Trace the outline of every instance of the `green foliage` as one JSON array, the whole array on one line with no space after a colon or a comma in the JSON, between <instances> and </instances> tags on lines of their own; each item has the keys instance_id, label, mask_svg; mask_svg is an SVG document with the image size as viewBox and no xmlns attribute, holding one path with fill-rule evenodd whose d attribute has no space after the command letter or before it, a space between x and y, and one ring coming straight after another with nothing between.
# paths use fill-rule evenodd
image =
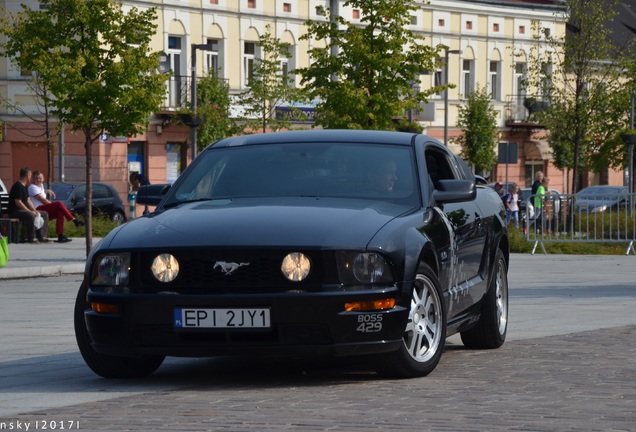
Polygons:
<instances>
[{"instance_id":1,"label":"green foliage","mask_svg":"<svg viewBox=\"0 0 636 432\"><path fill-rule=\"evenodd\" d=\"M311 99L318 101L316 123L326 128L365 129L393 129L393 118L403 115L406 110L415 108L430 95L441 90L437 88L416 93L411 86L425 70L431 71L435 69L434 61L439 55L440 47L432 48L419 36L408 29L412 12L418 8L411 0L348 0L342 6L361 10L362 16L359 23L350 23L341 16L333 16L331 11L318 6L328 18L324 21L307 21L307 33L300 39L317 41L318 46L324 43L325 47L310 48L311 66L297 70L310 93Z\"/></svg>"},{"instance_id":2,"label":"green foliage","mask_svg":"<svg viewBox=\"0 0 636 432\"><path fill-rule=\"evenodd\" d=\"M150 42L156 31L156 10L152 8L141 11L134 7L124 13L120 4L112 0L43 0L41 8L31 9L23 4L20 13L5 15L0 23L0 33L6 37L6 42L0 45L1 52L22 70L35 72L50 94L51 113L61 122L84 134L86 157L87 207L92 205L92 144L104 130L114 135L128 136L144 131L149 115L159 107L164 96L166 75L155 73L158 66L158 53L150 52ZM92 246L92 217L87 218L87 253Z\"/></svg>"},{"instance_id":3,"label":"green foliage","mask_svg":"<svg viewBox=\"0 0 636 432\"><path fill-rule=\"evenodd\" d=\"M497 154L495 150L495 146L498 130L496 112L491 102L491 98L487 91L478 87L477 90L469 94L466 104L459 107L457 126L462 129L462 134L454 140L462 146L462 157L475 165L479 171L490 170L497 160Z\"/></svg>"},{"instance_id":4,"label":"green foliage","mask_svg":"<svg viewBox=\"0 0 636 432\"><path fill-rule=\"evenodd\" d=\"M616 134L626 124L629 90L625 85L625 60L633 45L617 46L612 37L611 27L607 25L616 15L617 0L602 3L595 0L566 0L566 8L563 13L570 30L567 36L553 35L543 29L538 29L537 35L538 46L529 57L527 86L530 91L537 91L549 104L547 109L537 114L537 121L545 126L550 132L548 138L553 151L555 165L561 169L572 169L573 183L576 189L579 173L624 165L624 156L615 148L622 145L615 140Z\"/></svg>"},{"instance_id":5,"label":"green foliage","mask_svg":"<svg viewBox=\"0 0 636 432\"><path fill-rule=\"evenodd\" d=\"M619 255L625 253L628 244L619 242L615 243L591 242L551 242L547 241L543 243L547 254L567 254L590 255ZM510 253L531 253L535 243L528 241L526 235L520 230L509 227L508 231L509 237ZM544 253L538 246L534 253Z\"/></svg>"},{"instance_id":6,"label":"green foliage","mask_svg":"<svg viewBox=\"0 0 636 432\"><path fill-rule=\"evenodd\" d=\"M97 237L103 237L119 225L111 220L108 216L92 216L93 224L93 235ZM86 231L85 227L77 227L71 222L65 220L64 229L64 233L67 237L74 238L84 238L86 235ZM50 221L48 227L48 237L52 239L57 239L56 226L56 221Z\"/></svg>"},{"instance_id":7,"label":"green foliage","mask_svg":"<svg viewBox=\"0 0 636 432\"><path fill-rule=\"evenodd\" d=\"M197 85L197 115L201 117L203 121L198 130L197 137L197 149L201 150L219 139L239 133L240 129L234 120L230 117L230 111L231 99L229 93L229 87L226 82L215 75L211 74L198 80Z\"/></svg>"},{"instance_id":8,"label":"green foliage","mask_svg":"<svg viewBox=\"0 0 636 432\"><path fill-rule=\"evenodd\" d=\"M290 44L282 42L271 34L271 25L266 25L266 34L260 35L258 45L261 51L261 55L255 59L251 77L248 83L248 89L238 96L238 103L244 107L244 116L245 128L249 131L260 131L264 132L268 129L275 131L289 127L290 121L286 118L276 118L276 107L282 104L291 104L305 100L304 89L294 87L294 75L284 73L280 58L291 58L289 50Z\"/></svg>"}]
</instances>

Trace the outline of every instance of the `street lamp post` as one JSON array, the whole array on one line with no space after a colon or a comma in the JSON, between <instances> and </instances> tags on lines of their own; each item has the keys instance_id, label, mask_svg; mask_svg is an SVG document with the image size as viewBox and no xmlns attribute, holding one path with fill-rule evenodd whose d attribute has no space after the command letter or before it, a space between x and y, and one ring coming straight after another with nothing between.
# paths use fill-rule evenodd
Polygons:
<instances>
[{"instance_id":1,"label":"street lamp post","mask_svg":"<svg viewBox=\"0 0 636 432\"><path fill-rule=\"evenodd\" d=\"M462 54L462 50L453 50L445 49L445 53L444 76L446 88L444 91L444 145L448 147L448 85L449 81L448 76L448 72L449 54Z\"/></svg>"},{"instance_id":2,"label":"street lamp post","mask_svg":"<svg viewBox=\"0 0 636 432\"><path fill-rule=\"evenodd\" d=\"M212 51L213 47L211 43L207 44L191 44L191 71L192 75L191 92L192 120L191 127L192 153L192 159L193 161L197 154L197 129L201 122L197 115L197 109L196 80L196 69L197 63L196 50Z\"/></svg>"}]
</instances>

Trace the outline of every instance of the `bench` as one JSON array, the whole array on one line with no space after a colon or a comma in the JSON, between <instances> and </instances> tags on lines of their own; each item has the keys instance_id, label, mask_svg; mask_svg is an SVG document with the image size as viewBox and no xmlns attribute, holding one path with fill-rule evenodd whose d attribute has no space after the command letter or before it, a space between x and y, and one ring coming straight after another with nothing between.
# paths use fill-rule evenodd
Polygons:
<instances>
[{"instance_id":1,"label":"bench","mask_svg":"<svg viewBox=\"0 0 636 432\"><path fill-rule=\"evenodd\" d=\"M8 195L0 194L0 234L8 239L8 243L19 243L20 223L19 219L15 218L10 218L8 215L8 205L9 199Z\"/></svg>"}]
</instances>

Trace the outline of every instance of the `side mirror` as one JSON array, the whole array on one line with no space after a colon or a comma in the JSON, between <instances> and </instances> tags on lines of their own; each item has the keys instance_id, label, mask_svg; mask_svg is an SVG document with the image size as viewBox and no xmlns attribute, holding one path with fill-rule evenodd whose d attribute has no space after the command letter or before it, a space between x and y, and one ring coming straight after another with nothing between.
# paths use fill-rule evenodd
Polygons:
<instances>
[{"instance_id":1,"label":"side mirror","mask_svg":"<svg viewBox=\"0 0 636 432\"><path fill-rule=\"evenodd\" d=\"M476 189L475 182L471 180L440 180L436 183L436 187L433 193L433 197L439 204L471 201L476 199Z\"/></svg>"},{"instance_id":2,"label":"side mirror","mask_svg":"<svg viewBox=\"0 0 636 432\"><path fill-rule=\"evenodd\" d=\"M136 203L142 205L149 205L154 206L158 205L172 185L168 184L154 184L152 185L148 185L142 186L138 189L136 199Z\"/></svg>"}]
</instances>

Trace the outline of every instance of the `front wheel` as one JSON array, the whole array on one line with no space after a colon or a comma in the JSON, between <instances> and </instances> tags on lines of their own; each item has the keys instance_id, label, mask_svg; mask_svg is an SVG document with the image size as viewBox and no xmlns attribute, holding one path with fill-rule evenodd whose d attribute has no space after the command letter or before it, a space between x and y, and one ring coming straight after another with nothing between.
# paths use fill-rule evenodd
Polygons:
<instances>
[{"instance_id":1,"label":"front wheel","mask_svg":"<svg viewBox=\"0 0 636 432\"><path fill-rule=\"evenodd\" d=\"M145 356L137 358L114 356L101 354L94 350L91 344L91 338L86 326L85 315L85 311L89 308L89 304L86 299L87 290L84 282L79 290L76 300L74 311L74 324L76 339L80 352L84 360L91 370L97 374L105 378L138 378L147 376L154 372L163 362L165 356Z\"/></svg>"},{"instance_id":2,"label":"front wheel","mask_svg":"<svg viewBox=\"0 0 636 432\"><path fill-rule=\"evenodd\" d=\"M495 264L494 273L487 293L485 297L481 317L477 324L468 330L461 333L461 339L465 346L469 348L486 349L498 348L503 345L506 337L508 320L508 293L507 264L502 251L498 248L495 258Z\"/></svg>"},{"instance_id":3,"label":"front wheel","mask_svg":"<svg viewBox=\"0 0 636 432\"><path fill-rule=\"evenodd\" d=\"M112 216L111 220L117 224L121 224L124 223L126 219L124 214L120 212L116 211Z\"/></svg>"},{"instance_id":4,"label":"front wheel","mask_svg":"<svg viewBox=\"0 0 636 432\"><path fill-rule=\"evenodd\" d=\"M423 263L413 285L411 305L407 322L403 337L403 344L399 350L382 355L377 362L376 368L380 374L396 377L407 378L424 376L433 371L439 362L442 354L446 336L446 315L443 305L441 288L436 276L428 265Z\"/></svg>"}]
</instances>

